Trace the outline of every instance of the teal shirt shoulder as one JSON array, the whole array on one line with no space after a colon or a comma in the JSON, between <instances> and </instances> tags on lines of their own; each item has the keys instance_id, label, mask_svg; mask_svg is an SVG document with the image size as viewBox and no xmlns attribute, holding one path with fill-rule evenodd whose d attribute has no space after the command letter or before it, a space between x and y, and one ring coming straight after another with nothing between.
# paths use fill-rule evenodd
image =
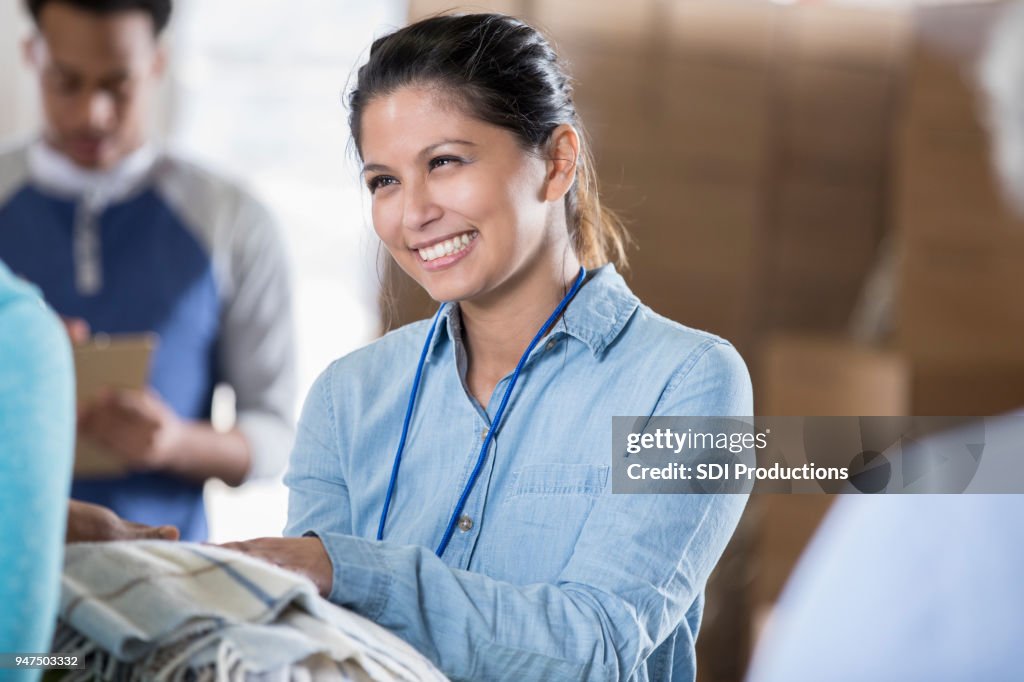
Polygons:
<instances>
[{"instance_id":1,"label":"teal shirt shoulder","mask_svg":"<svg viewBox=\"0 0 1024 682\"><path fill-rule=\"evenodd\" d=\"M12 275L0 262L0 486L0 567L0 652L49 652L58 602L60 570L72 467L74 422L73 366L68 339L57 317L48 310L35 289ZM17 671L12 679L34 679L39 671Z\"/></svg>"},{"instance_id":2,"label":"teal shirt shoulder","mask_svg":"<svg viewBox=\"0 0 1024 682\"><path fill-rule=\"evenodd\" d=\"M561 317L529 356L450 544L440 558L433 554L478 456L484 436L511 377L501 379L487 405L479 405L465 388L466 355L456 306L447 305L431 342L382 543L375 538L416 365L430 321L411 324L333 363L316 382L306 401L285 483L290 487L288 535L317 534L322 540L335 568L331 599L368 617L408 640L453 679L694 680L694 644L702 613L704 585L735 527L746 501L743 495L612 495L610 483L612 416L652 415L747 416L753 413L750 380L743 361L730 343L665 319L642 304L610 265L593 272Z\"/></svg>"}]
</instances>

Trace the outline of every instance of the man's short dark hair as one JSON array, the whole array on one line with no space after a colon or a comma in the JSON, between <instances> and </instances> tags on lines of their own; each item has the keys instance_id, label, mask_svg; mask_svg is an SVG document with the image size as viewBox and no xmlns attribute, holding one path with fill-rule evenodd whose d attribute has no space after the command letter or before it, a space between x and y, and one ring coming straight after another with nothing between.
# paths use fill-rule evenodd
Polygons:
<instances>
[{"instance_id":1,"label":"man's short dark hair","mask_svg":"<svg viewBox=\"0 0 1024 682\"><path fill-rule=\"evenodd\" d=\"M159 35L167 24L171 14L172 0L26 0L27 8L38 27L42 10L49 3L57 2L90 12L103 15L132 10L142 10L148 13L152 20L155 35Z\"/></svg>"}]
</instances>

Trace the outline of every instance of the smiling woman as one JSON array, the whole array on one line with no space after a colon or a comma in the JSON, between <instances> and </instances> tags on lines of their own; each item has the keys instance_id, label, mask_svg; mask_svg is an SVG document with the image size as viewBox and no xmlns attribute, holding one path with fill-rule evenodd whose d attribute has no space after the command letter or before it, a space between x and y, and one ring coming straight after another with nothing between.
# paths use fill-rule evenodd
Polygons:
<instances>
[{"instance_id":1,"label":"smiling woman","mask_svg":"<svg viewBox=\"0 0 1024 682\"><path fill-rule=\"evenodd\" d=\"M631 293L613 263L623 264L625 237L617 220L601 207L566 71L539 32L512 17L484 14L430 18L377 40L350 96L350 125L372 200L373 227L397 263L442 305L434 319L409 325L334 363L322 374L307 397L286 481L290 492L288 538L235 543L234 547L305 573L332 600L388 627L423 652L453 679L695 679L694 643L703 607L703 587L737 523L746 498L739 495L611 495L609 476L612 415L751 415L751 387L743 361L728 342L655 315Z\"/></svg>"}]
</instances>

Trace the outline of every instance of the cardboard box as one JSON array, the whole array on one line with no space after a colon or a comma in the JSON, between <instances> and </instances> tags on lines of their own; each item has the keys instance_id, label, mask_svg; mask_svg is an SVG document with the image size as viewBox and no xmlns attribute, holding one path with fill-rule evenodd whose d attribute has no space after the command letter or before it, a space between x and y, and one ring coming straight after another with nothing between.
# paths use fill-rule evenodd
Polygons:
<instances>
[{"instance_id":1,"label":"cardboard box","mask_svg":"<svg viewBox=\"0 0 1024 682\"><path fill-rule=\"evenodd\" d=\"M630 285L640 298L656 312L685 325L715 333L737 344L749 335L753 298L749 280L733 276L719 276L697 273L680 268L673 272L667 270L642 272L634 266L629 274Z\"/></svg>"},{"instance_id":2,"label":"cardboard box","mask_svg":"<svg viewBox=\"0 0 1024 682\"><path fill-rule=\"evenodd\" d=\"M1000 220L1004 214L1003 199L996 181L988 135L976 126L960 130L944 129L928 129L908 121L903 124L894 159L894 201L908 220L914 220L915 213L920 213L923 220L906 224L914 230L918 225L927 230L936 229L935 221L950 213L970 214L972 221Z\"/></svg>"},{"instance_id":3,"label":"cardboard box","mask_svg":"<svg viewBox=\"0 0 1024 682\"><path fill-rule=\"evenodd\" d=\"M833 182L821 181L814 177L791 174L779 182L777 198L774 251L776 262L783 272L834 273L841 276L863 277L874 259L883 228L885 217L881 183L877 181Z\"/></svg>"},{"instance_id":4,"label":"cardboard box","mask_svg":"<svg viewBox=\"0 0 1024 682\"><path fill-rule=\"evenodd\" d=\"M778 46L786 58L813 64L889 72L903 60L910 33L910 13L903 9L870 7L844 7L831 4L798 4L783 8L783 34Z\"/></svg>"},{"instance_id":5,"label":"cardboard box","mask_svg":"<svg viewBox=\"0 0 1024 682\"><path fill-rule=\"evenodd\" d=\"M527 4L524 0L486 0L463 3L451 0L409 0L408 9L408 15L410 22L438 14L458 12L498 12L515 16L522 17Z\"/></svg>"},{"instance_id":6,"label":"cardboard box","mask_svg":"<svg viewBox=\"0 0 1024 682\"><path fill-rule=\"evenodd\" d=\"M657 125L651 125L655 119L660 118L661 94L657 79L651 71L656 61L651 53L627 48L620 43L606 45L599 49L574 43L566 43L560 50L574 80L573 92L575 104L584 126L597 147L613 146L611 140L624 139L633 148L650 149L648 142Z\"/></svg>"},{"instance_id":7,"label":"cardboard box","mask_svg":"<svg viewBox=\"0 0 1024 682\"><path fill-rule=\"evenodd\" d=\"M759 357L758 381L754 383L757 400L755 407L758 414L769 415L831 416L894 416L910 414L910 368L905 359L893 352L864 347L833 338L792 334L775 336L765 343Z\"/></svg>"},{"instance_id":8,"label":"cardboard box","mask_svg":"<svg viewBox=\"0 0 1024 682\"><path fill-rule=\"evenodd\" d=\"M1024 348L1021 343L1024 333L1024 304L1020 296L1019 273L996 272L994 277L981 272L977 274L944 272L939 276L904 276L898 296L897 345L916 361L937 364L971 361L1012 365L1024 361Z\"/></svg>"},{"instance_id":9,"label":"cardboard box","mask_svg":"<svg viewBox=\"0 0 1024 682\"><path fill-rule=\"evenodd\" d=\"M695 62L688 60L677 60L667 65L662 83L663 104L658 110L661 116L658 122L662 138L658 146L663 156L696 169L706 166L717 168L718 174L753 180L763 177L768 172L773 118L770 77L763 70Z\"/></svg>"},{"instance_id":10,"label":"cardboard box","mask_svg":"<svg viewBox=\"0 0 1024 682\"><path fill-rule=\"evenodd\" d=\"M891 73L845 69L814 64L792 63L784 66L781 77L781 128L785 155L801 160L816 160L858 169L865 178L877 178L885 167L888 156L888 144L895 90Z\"/></svg>"},{"instance_id":11,"label":"cardboard box","mask_svg":"<svg viewBox=\"0 0 1024 682\"><path fill-rule=\"evenodd\" d=\"M756 242L763 223L763 194L757 186L739 183L733 184L690 181L677 183L666 183L658 187L646 186L653 194L635 213L638 218L634 231L639 241L637 256L643 260L644 269L658 269L675 274L684 269L694 273L727 277L746 277L755 268Z\"/></svg>"},{"instance_id":12,"label":"cardboard box","mask_svg":"<svg viewBox=\"0 0 1024 682\"><path fill-rule=\"evenodd\" d=\"M620 2L616 0L560 0L556 2L546 1L530 3L531 22L543 30L558 42L583 39L597 41L605 39L621 40L641 44L649 43L657 25L657 0L634 0L630 2Z\"/></svg>"},{"instance_id":13,"label":"cardboard box","mask_svg":"<svg viewBox=\"0 0 1024 682\"><path fill-rule=\"evenodd\" d=\"M1024 408L1024 362L1014 365L981 364L976 362L966 361L958 363L947 362L940 364L917 363L913 367L912 390L913 413L919 415L942 416L993 416Z\"/></svg>"},{"instance_id":14,"label":"cardboard box","mask_svg":"<svg viewBox=\"0 0 1024 682\"><path fill-rule=\"evenodd\" d=\"M897 344L915 363L926 367L1011 366L1024 363L1024 290L1019 272L1024 265L1024 221L1009 214L995 176L977 93L969 77L990 25L1000 10L998 3L985 6L918 9L915 13L915 47L907 76L908 103L898 127L900 137L893 176L894 220L899 232L897 243L901 262L897 275ZM948 394L954 399L958 383L954 381ZM956 404L937 402L936 407Z\"/></svg>"},{"instance_id":15,"label":"cardboard box","mask_svg":"<svg viewBox=\"0 0 1024 682\"><path fill-rule=\"evenodd\" d=\"M758 302L757 311L759 316L757 328L762 334L782 330L814 333L843 334L847 330L860 288L860 283L852 281L837 281L835 277L801 274L796 276L772 275L760 288L762 295Z\"/></svg>"},{"instance_id":16,"label":"cardboard box","mask_svg":"<svg viewBox=\"0 0 1024 682\"><path fill-rule=\"evenodd\" d=\"M676 54L705 60L765 68L770 68L781 9L774 4L752 0L675 0L665 4L667 13L665 25L667 29L670 50Z\"/></svg>"},{"instance_id":17,"label":"cardboard box","mask_svg":"<svg viewBox=\"0 0 1024 682\"><path fill-rule=\"evenodd\" d=\"M973 64L958 62L921 44L916 44L913 49L907 65L904 104L904 118L914 128L943 131L956 131L975 128L985 115L984 107L977 96L977 89L973 82L972 72Z\"/></svg>"}]
</instances>

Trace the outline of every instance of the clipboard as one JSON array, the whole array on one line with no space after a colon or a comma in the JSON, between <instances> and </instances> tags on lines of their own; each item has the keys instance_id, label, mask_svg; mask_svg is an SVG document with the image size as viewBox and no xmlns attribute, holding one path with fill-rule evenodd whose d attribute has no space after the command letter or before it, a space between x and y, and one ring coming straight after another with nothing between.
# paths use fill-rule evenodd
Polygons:
<instances>
[{"instance_id":1,"label":"clipboard","mask_svg":"<svg viewBox=\"0 0 1024 682\"><path fill-rule=\"evenodd\" d=\"M132 389L143 390L148 382L151 355L157 344L157 337L153 334L121 335L109 336L97 333L88 343L73 346L76 378L76 403L80 406L92 399L104 388ZM76 443L74 466L74 476L80 478L93 478L115 476L126 473L126 469L114 455L97 443L78 437Z\"/></svg>"}]
</instances>

